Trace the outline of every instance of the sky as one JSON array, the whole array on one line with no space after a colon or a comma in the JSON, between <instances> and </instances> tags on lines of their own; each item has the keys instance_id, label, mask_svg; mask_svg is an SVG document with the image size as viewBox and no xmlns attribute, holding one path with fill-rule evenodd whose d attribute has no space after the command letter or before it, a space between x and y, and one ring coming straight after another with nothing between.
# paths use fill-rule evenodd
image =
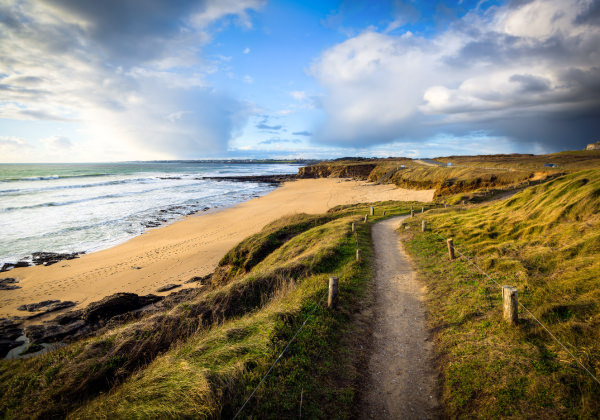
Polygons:
<instances>
[{"instance_id":1,"label":"sky","mask_svg":"<svg viewBox=\"0 0 600 420\"><path fill-rule=\"evenodd\" d=\"M600 0L292 1L278 0L0 0L0 162L83 162L180 159L249 158L334 158L344 156L393 156L424 157L502 153L547 153L584 148L586 144L600 140Z\"/></svg>"}]
</instances>

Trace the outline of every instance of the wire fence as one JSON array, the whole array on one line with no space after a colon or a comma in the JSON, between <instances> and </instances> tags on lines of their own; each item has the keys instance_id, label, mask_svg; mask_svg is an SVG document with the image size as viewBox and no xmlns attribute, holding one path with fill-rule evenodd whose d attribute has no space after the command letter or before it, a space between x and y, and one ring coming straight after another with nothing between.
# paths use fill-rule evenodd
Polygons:
<instances>
[{"instance_id":1,"label":"wire fence","mask_svg":"<svg viewBox=\"0 0 600 420\"><path fill-rule=\"evenodd\" d=\"M321 307L322 303L328 295L327 291L321 298L307 316L304 321L297 330L292 338L291 338L275 360L248 397L246 399L243 404L236 413L233 418L233 420L237 419L253 396L275 367L287 351L290 346L314 314L317 308ZM356 248L359 249L358 233L355 222L354 224L354 237L356 244Z\"/></svg>"},{"instance_id":2,"label":"wire fence","mask_svg":"<svg viewBox=\"0 0 600 420\"><path fill-rule=\"evenodd\" d=\"M259 388L269 375L276 365L280 360L293 342L312 316L313 316L316 309L320 307L324 299L327 294L325 294L314 307L310 313L307 316L304 321L282 351L281 352L268 370L263 376L260 381L247 398L243 404L233 417L234 420L241 414L247 404L251 399Z\"/></svg>"},{"instance_id":3,"label":"wire fence","mask_svg":"<svg viewBox=\"0 0 600 420\"><path fill-rule=\"evenodd\" d=\"M295 340L299 334L313 316L317 308L321 307L322 303L329 294L325 293L306 317L303 322L270 367L233 417L234 420L237 419L259 388L267 378ZM600 380L555 336L528 308L519 301L518 304L551 336L554 341L560 345L585 372L596 382L600 385ZM502 285L496 281L493 277L480 267L471 259L453 245L453 249L464 259L488 279L502 289ZM359 249L358 230L356 227L356 222L353 222L354 230L353 234L357 250ZM437 233L433 233L444 241L448 240ZM366 218L365 223L367 222L368 218Z\"/></svg>"},{"instance_id":4,"label":"wire fence","mask_svg":"<svg viewBox=\"0 0 600 420\"><path fill-rule=\"evenodd\" d=\"M600 380L569 350L548 328L548 327L541 322L528 308L519 301L518 304L521 307L551 336L553 340L561 346L581 368L585 370L593 380L600 385ZM502 285L475 263L472 259L468 257L453 245L453 249L463 258L472 265L482 274L502 289ZM433 233L444 241L448 240L437 233Z\"/></svg>"}]
</instances>

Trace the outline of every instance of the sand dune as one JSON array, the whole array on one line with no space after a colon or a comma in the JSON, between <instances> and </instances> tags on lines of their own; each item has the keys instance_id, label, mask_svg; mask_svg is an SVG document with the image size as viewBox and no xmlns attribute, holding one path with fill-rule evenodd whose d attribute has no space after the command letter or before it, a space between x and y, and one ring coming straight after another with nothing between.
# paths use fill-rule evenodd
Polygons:
<instances>
[{"instance_id":1,"label":"sand dune","mask_svg":"<svg viewBox=\"0 0 600 420\"><path fill-rule=\"evenodd\" d=\"M193 216L167 226L151 230L118 246L46 267L40 266L16 269L4 274L8 277L15 277L20 280L21 289L0 291L0 317L25 314L16 309L18 305L51 299L76 301L80 307L116 292L132 292L140 294L156 293L156 288L169 283L180 283L192 277L210 274L226 252L246 237L259 231L268 223L284 215L294 213L322 213L335 205L389 200L416 201L432 201L434 190L420 191L398 189L391 185L374 185L361 182L336 179L310 179L287 183L267 195L218 212Z\"/></svg>"}]
</instances>

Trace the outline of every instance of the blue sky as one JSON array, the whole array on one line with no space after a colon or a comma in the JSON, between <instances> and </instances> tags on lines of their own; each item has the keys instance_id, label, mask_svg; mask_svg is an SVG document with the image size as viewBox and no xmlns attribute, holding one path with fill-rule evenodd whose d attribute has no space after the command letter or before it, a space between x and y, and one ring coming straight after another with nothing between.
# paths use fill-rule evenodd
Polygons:
<instances>
[{"instance_id":1,"label":"blue sky","mask_svg":"<svg viewBox=\"0 0 600 420\"><path fill-rule=\"evenodd\" d=\"M580 148L600 138L600 4L598 0L426 1L301 1L227 0L181 1L153 0L51 0L35 1L0 1L0 162L47 162L144 160L161 159L335 157L351 155L429 157L446 155L520 152L541 153Z\"/></svg>"}]
</instances>

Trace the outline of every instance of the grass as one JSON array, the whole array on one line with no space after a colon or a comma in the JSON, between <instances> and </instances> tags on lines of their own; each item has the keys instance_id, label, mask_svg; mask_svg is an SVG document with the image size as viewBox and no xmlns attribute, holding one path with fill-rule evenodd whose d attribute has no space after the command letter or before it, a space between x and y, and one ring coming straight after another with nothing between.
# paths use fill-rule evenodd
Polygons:
<instances>
[{"instance_id":1,"label":"grass","mask_svg":"<svg viewBox=\"0 0 600 420\"><path fill-rule=\"evenodd\" d=\"M427 286L427 305L439 355L439 365L443 378L442 402L448 417L514 418L598 418L600 414L600 386L528 315L521 312L518 327L512 327L502 320L501 290L462 258L448 264L446 243L438 235L454 238L455 247L470 257L499 283L518 287L520 301L558 337L596 376L600 375L600 259L600 170L589 170L571 174L525 190L504 201L458 209L436 210L427 215L429 232L419 233L420 219L412 220L413 228L404 238Z\"/></svg>"},{"instance_id":2,"label":"grass","mask_svg":"<svg viewBox=\"0 0 600 420\"><path fill-rule=\"evenodd\" d=\"M600 168L600 151L569 151L549 155L521 155L453 156L434 159L441 163L452 162L453 166L426 166L407 158L364 159L348 158L318 163L300 170L300 177L330 177L355 178L380 183L392 183L401 188L414 189L435 189L434 195L437 200L453 203L462 201L481 202L510 190L520 189L549 180L553 178L585 169ZM558 164L557 168L545 167L546 163Z\"/></svg>"},{"instance_id":3,"label":"grass","mask_svg":"<svg viewBox=\"0 0 600 420\"><path fill-rule=\"evenodd\" d=\"M42 418L55 417L86 418L230 418L237 411L309 315L310 319L245 408L241 418L281 418L297 416L302 401L303 416L315 418L351 418L356 407L365 355L363 351L369 336L367 315L362 310L370 304L372 277L370 223L361 223L369 205L340 206L323 215L295 215L278 220L242 242L223 258L209 285L200 288L196 297L165 312L157 313L111 329L39 357L0 363L0 414L5 418ZM327 280L332 274L340 277L340 306L335 312L326 308ZM389 216L408 212L410 203L378 203L379 215L370 220L378 221L384 208ZM362 247L362 264L355 261L356 240ZM351 234L351 222L357 223L357 237Z\"/></svg>"},{"instance_id":4,"label":"grass","mask_svg":"<svg viewBox=\"0 0 600 420\"><path fill-rule=\"evenodd\" d=\"M584 151L565 151L557 153L545 155L515 154L491 155L467 156L453 156L436 158L435 160L445 164L449 162L455 165L461 165L492 168L506 168L514 170L545 170L563 172L574 172L587 169L598 168L600 161L600 151ZM555 169L544 167L545 163L553 163L559 166Z\"/></svg>"}]
</instances>

